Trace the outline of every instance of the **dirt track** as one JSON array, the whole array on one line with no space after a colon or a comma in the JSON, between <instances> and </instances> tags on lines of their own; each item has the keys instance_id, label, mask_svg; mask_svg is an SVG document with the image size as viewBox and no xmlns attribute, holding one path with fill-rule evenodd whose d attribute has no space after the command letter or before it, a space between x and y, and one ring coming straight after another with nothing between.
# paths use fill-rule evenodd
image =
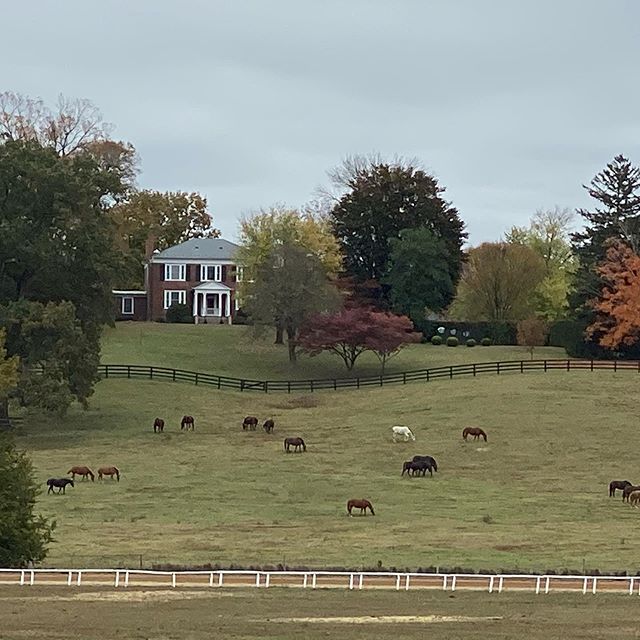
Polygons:
<instances>
[{"instance_id":1,"label":"dirt track","mask_svg":"<svg viewBox=\"0 0 640 640\"><path fill-rule=\"evenodd\" d=\"M562 591L579 592L640 593L640 579L635 578L536 576L449 576L425 574L289 573L184 572L180 573L163 572L113 571L66 571L58 572L42 570L34 572L17 570L0 572L0 585L98 586L123 588L130 587L220 588L243 587L263 588L270 587L416 590L414 589L469 590L496 592L509 591L525 591L542 593Z\"/></svg>"}]
</instances>

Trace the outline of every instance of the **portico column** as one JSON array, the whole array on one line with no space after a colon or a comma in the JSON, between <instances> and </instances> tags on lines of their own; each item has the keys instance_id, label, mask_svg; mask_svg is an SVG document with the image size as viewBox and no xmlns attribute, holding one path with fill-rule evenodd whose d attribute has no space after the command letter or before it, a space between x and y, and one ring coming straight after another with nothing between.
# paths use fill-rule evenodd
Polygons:
<instances>
[{"instance_id":1,"label":"portico column","mask_svg":"<svg viewBox=\"0 0 640 640\"><path fill-rule=\"evenodd\" d=\"M195 319L195 323L197 324L197 305L198 299L197 301L198 296L198 292L194 290L193 293L193 312L192 314Z\"/></svg>"},{"instance_id":2,"label":"portico column","mask_svg":"<svg viewBox=\"0 0 640 640\"><path fill-rule=\"evenodd\" d=\"M228 293L227 292L225 302L225 306L226 314L225 312L226 317L230 317L231 313L230 312L230 294Z\"/></svg>"},{"instance_id":3,"label":"portico column","mask_svg":"<svg viewBox=\"0 0 640 640\"><path fill-rule=\"evenodd\" d=\"M207 314L207 308L206 293L204 292L201 294L202 298L201 302L202 306L202 316L206 316Z\"/></svg>"}]
</instances>

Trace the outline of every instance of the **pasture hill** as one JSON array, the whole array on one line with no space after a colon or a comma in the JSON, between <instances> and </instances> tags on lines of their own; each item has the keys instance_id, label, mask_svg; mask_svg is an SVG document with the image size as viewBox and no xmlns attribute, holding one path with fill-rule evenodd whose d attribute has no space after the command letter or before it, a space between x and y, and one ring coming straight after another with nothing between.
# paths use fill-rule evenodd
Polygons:
<instances>
[{"instance_id":1,"label":"pasture hill","mask_svg":"<svg viewBox=\"0 0 640 640\"><path fill-rule=\"evenodd\" d=\"M80 567L151 566L155 564L336 567L454 567L540 571L563 568L637 571L638 564L633 541L640 512L607 495L607 485L612 478L637 482L634 450L636 373L555 371L470 378L301 395L222 391L180 383L119 379L101 380L87 412L75 407L65 418L31 415L19 433L19 444L30 452L40 481L63 475L74 465L119 467L121 480L79 480L62 495L41 493L38 509L59 524L46 565ZM102 362L151 364L255 378L325 377L340 374L339 361L323 356L301 363L290 370L284 350L248 339L245 328L131 323L109 330L104 337ZM388 365L394 371L473 361L527 359L526 349L507 347L452 348L413 344ZM439 466L433 477L402 477L403 462L416 454L434 456ZM350 498L366 498L374 505L375 516L348 518L345 505ZM241 429L246 415L275 420L274 433ZM283 438L298 436L306 440L306 453L284 453ZM392 442L392 425L409 425L417 440ZM487 432L489 441L462 440L462 428L477 425ZM363 359L356 373L378 373L377 361ZM180 419L186 414L195 416L195 431L180 431ZM537 357L565 357L559 349L540 349ZM152 432L155 417L166 420L164 433Z\"/></svg>"}]
</instances>

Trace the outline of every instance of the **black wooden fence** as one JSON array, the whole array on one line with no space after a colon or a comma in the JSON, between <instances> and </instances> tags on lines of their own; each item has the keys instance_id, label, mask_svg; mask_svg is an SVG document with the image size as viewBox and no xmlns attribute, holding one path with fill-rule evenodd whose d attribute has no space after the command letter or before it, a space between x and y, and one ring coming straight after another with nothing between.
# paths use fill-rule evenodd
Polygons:
<instances>
[{"instance_id":1,"label":"black wooden fence","mask_svg":"<svg viewBox=\"0 0 640 640\"><path fill-rule=\"evenodd\" d=\"M118 378L141 379L183 382L239 391L280 392L313 392L323 390L356 389L395 384L406 384L412 382L450 379L466 376L474 377L481 374L500 374L516 372L521 373L536 371L592 371L596 370L619 371L634 371L640 373L640 361L612 361L557 359L548 360L526 360L464 364L423 369L374 376L296 380L267 380L263 381L237 378L172 368L144 365L101 364L99 368L100 375L104 378Z\"/></svg>"}]
</instances>

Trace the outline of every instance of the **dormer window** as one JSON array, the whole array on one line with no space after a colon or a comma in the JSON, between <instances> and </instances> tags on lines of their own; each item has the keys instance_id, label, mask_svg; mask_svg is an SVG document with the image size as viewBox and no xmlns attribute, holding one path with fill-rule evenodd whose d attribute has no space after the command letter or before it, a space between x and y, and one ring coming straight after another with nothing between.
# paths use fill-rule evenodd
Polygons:
<instances>
[{"instance_id":1,"label":"dormer window","mask_svg":"<svg viewBox=\"0 0 640 640\"><path fill-rule=\"evenodd\" d=\"M165 280L170 281L186 281L186 265L182 264L165 264Z\"/></svg>"},{"instance_id":2,"label":"dormer window","mask_svg":"<svg viewBox=\"0 0 640 640\"><path fill-rule=\"evenodd\" d=\"M209 281L222 282L222 265L201 265L201 281Z\"/></svg>"}]
</instances>

